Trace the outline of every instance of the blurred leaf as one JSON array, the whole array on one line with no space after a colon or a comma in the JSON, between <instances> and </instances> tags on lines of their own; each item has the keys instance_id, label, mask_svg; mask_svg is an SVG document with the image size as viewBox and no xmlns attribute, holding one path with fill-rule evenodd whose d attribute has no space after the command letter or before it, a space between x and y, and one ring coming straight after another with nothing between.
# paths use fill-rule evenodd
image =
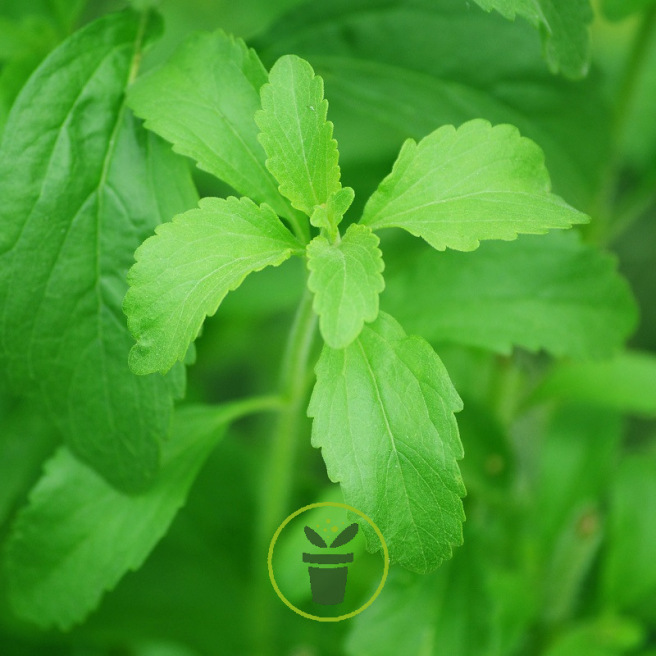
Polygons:
<instances>
[{"instance_id":1,"label":"blurred leaf","mask_svg":"<svg viewBox=\"0 0 656 656\"><path fill-rule=\"evenodd\" d=\"M539 452L536 503L527 510L538 530L534 541L539 548L544 566L542 612L548 622L560 622L572 616L601 541L602 523L601 509L605 493L618 460L622 426L619 416L612 411L573 405L559 408L553 417L543 437Z\"/></svg>"},{"instance_id":2,"label":"blurred leaf","mask_svg":"<svg viewBox=\"0 0 656 656\"><path fill-rule=\"evenodd\" d=\"M628 100L622 126L620 155L634 176L635 182L623 191L627 193L635 192L636 188L643 193L650 193L652 200L656 189L656 122L653 117L656 100L656 45L656 8L652 8L650 16L645 16L645 22L637 24L632 39L645 39L641 63L636 65L632 72L635 77L632 95ZM640 185L645 185L645 189L641 190Z\"/></svg>"},{"instance_id":3,"label":"blurred leaf","mask_svg":"<svg viewBox=\"0 0 656 656\"><path fill-rule=\"evenodd\" d=\"M52 27L47 21L33 17L22 21L12 20L0 15L0 62L28 56L34 52L43 51L45 44L56 43L56 35Z\"/></svg>"},{"instance_id":4,"label":"blurred leaf","mask_svg":"<svg viewBox=\"0 0 656 656\"><path fill-rule=\"evenodd\" d=\"M226 425L240 413L240 403L218 407L202 406L185 408L175 413L171 439L164 444L162 467L153 486L140 496L120 493L63 447L46 465L44 474L30 495L29 504L18 516L8 543L6 564L8 573L10 598L17 614L43 627L55 626L64 630L79 622L96 607L103 593L114 586L128 570L140 567L154 546L166 532L174 516L184 502L190 487L209 453L223 434Z\"/></svg>"},{"instance_id":5,"label":"blurred leaf","mask_svg":"<svg viewBox=\"0 0 656 656\"><path fill-rule=\"evenodd\" d=\"M173 144L174 151L190 157L203 169L229 184L240 193L260 203L267 202L277 214L290 218L292 210L278 192L278 185L265 166L265 153L257 138L258 130L253 117L260 106L259 88L267 81L267 74L254 51L247 48L243 42L219 31L212 34L197 33L188 38L163 66L137 80L129 91L129 104L138 116L145 119L145 126Z\"/></svg>"},{"instance_id":6,"label":"blurred leaf","mask_svg":"<svg viewBox=\"0 0 656 656\"><path fill-rule=\"evenodd\" d=\"M160 642L183 645L198 652L199 656L228 653L247 654L252 633L247 610L251 592L251 551L247 548L253 538L253 523L258 463L262 455L242 431L248 423L233 426L211 452L194 483L183 507L177 514L164 538L157 544L141 568L124 576L113 591L105 595L98 609L70 634L75 645L99 645L103 656L120 646L134 650L143 643Z\"/></svg>"},{"instance_id":7,"label":"blurred leaf","mask_svg":"<svg viewBox=\"0 0 656 656\"><path fill-rule=\"evenodd\" d=\"M494 124L511 123L543 149L556 192L575 205L585 208L598 184L600 171L608 151L610 121L597 76L575 84L551 75L544 65L533 27L523 23L512 24L500 16L490 15L462 0L334 0L329 3L309 2L285 16L254 44L267 64L284 53L293 52L308 59L324 80L345 178L354 187L347 175L356 162L365 171L392 161L406 137L421 138L443 124L457 125L475 118L484 118Z\"/></svg>"},{"instance_id":8,"label":"blurred leaf","mask_svg":"<svg viewBox=\"0 0 656 656\"><path fill-rule=\"evenodd\" d=\"M493 603L487 588L485 571L479 557L465 541L466 546L457 552L453 559L431 574L417 576L393 566L383 592L370 609L355 618L346 646L347 653L356 656L397 656L401 653L426 656L485 656L493 654Z\"/></svg>"},{"instance_id":9,"label":"blurred leaf","mask_svg":"<svg viewBox=\"0 0 656 656\"><path fill-rule=\"evenodd\" d=\"M543 40L544 52L549 66L554 73L559 71L571 78L580 78L588 72L590 56L589 28L593 15L589 0L474 0L483 8L487 10L495 9L507 18L514 19L516 15L522 16L539 29Z\"/></svg>"},{"instance_id":10,"label":"blurred leaf","mask_svg":"<svg viewBox=\"0 0 656 656\"><path fill-rule=\"evenodd\" d=\"M463 395L464 409L458 416L458 425L466 457L462 461L460 466L469 495L478 490L482 498L488 498L490 490L499 489L506 491L513 480L513 474L515 473L514 454L510 446L510 439L504 428L490 410L483 404Z\"/></svg>"},{"instance_id":11,"label":"blurred leaf","mask_svg":"<svg viewBox=\"0 0 656 656\"><path fill-rule=\"evenodd\" d=\"M169 377L137 378L129 371L126 360L131 341L120 307L127 285L124 277L137 245L160 222L195 201L195 193L184 162L173 157L162 142L142 130L124 109L123 94L134 59L140 51L144 27L133 13L119 13L101 19L75 34L46 59L24 88L12 110L0 149L1 220L5 227L0 240L0 298L4 309L2 354L11 380L23 389L40 392L71 448L115 484L131 490L142 489L153 479L159 463L159 441L166 435L174 396L184 388L184 373L181 367Z\"/></svg>"},{"instance_id":12,"label":"blurred leaf","mask_svg":"<svg viewBox=\"0 0 656 656\"><path fill-rule=\"evenodd\" d=\"M606 605L612 608L635 610L643 604L645 609L656 602L656 563L654 547L656 543L656 466L656 454L629 455L619 466L611 492L609 519L609 534L604 563L603 580Z\"/></svg>"},{"instance_id":13,"label":"blurred leaf","mask_svg":"<svg viewBox=\"0 0 656 656\"><path fill-rule=\"evenodd\" d=\"M261 88L262 109L254 116L260 131L259 139L267 154L266 166L278 182L280 193L290 200L293 207L311 216L315 206L325 204L331 196L341 188L337 143L332 137L333 124L326 120L328 104L323 95L323 81L314 72L307 62L293 55L288 55L278 60L269 73L269 82Z\"/></svg>"},{"instance_id":14,"label":"blurred leaf","mask_svg":"<svg viewBox=\"0 0 656 656\"><path fill-rule=\"evenodd\" d=\"M655 0L602 0L602 7L606 16L612 20L620 20L632 14L643 10L655 4Z\"/></svg>"},{"instance_id":15,"label":"blurred leaf","mask_svg":"<svg viewBox=\"0 0 656 656\"><path fill-rule=\"evenodd\" d=\"M619 416L610 409L604 410L578 405L567 405L558 409L552 418L540 443L536 518L541 529L540 542L548 554L549 544L567 520L572 511L597 503L610 481L619 456L619 448L622 432L622 423Z\"/></svg>"},{"instance_id":16,"label":"blurred leaf","mask_svg":"<svg viewBox=\"0 0 656 656\"><path fill-rule=\"evenodd\" d=\"M616 270L616 263L610 256L582 243L577 234L558 231L542 237L525 236L512 243L485 243L474 253L461 254L448 251L438 255L430 251L402 253L400 262L395 262L394 250L388 260L385 291L381 299L383 307L395 315L408 330L422 335L434 342L448 342L480 347L508 355L515 345L533 350L544 349L556 355L580 358L606 356L616 351L634 328L636 321L636 308L628 285ZM410 294L414 302L406 302Z\"/></svg>"},{"instance_id":17,"label":"blurred leaf","mask_svg":"<svg viewBox=\"0 0 656 656\"><path fill-rule=\"evenodd\" d=\"M407 335L391 316L381 313L375 323L365 326L359 337L348 348L337 350L325 346L316 368L317 380L307 413L313 418L312 445L321 449L330 479L341 484L346 502L370 516L385 536L391 560L417 572L430 572L451 556L453 546L461 544L464 515L460 498L465 492L457 461L463 455L454 414L463 407L441 361L428 344L420 338ZM378 545L370 527L361 524L370 545Z\"/></svg>"},{"instance_id":18,"label":"blurred leaf","mask_svg":"<svg viewBox=\"0 0 656 656\"><path fill-rule=\"evenodd\" d=\"M559 398L582 402L617 410L623 412L651 417L656 416L656 356L646 352L628 351L610 360L599 362L561 363L556 365L535 393L535 400Z\"/></svg>"},{"instance_id":19,"label":"blurred leaf","mask_svg":"<svg viewBox=\"0 0 656 656\"><path fill-rule=\"evenodd\" d=\"M269 266L277 266L289 258L300 245L267 204L258 207L251 199L230 197L226 199L203 198L199 207L174 217L173 221L159 226L155 235L144 242L135 253L136 262L128 274L129 289L123 305L131 332L137 340L130 353L130 368L140 375L156 372L166 373L177 361L183 360L191 343L195 340L206 317L213 315L228 292L238 287L247 275Z\"/></svg>"},{"instance_id":20,"label":"blurred leaf","mask_svg":"<svg viewBox=\"0 0 656 656\"><path fill-rule=\"evenodd\" d=\"M3 398L0 394L0 528L4 524L18 503L38 478L43 460L51 453L57 442L56 432L39 404L31 400L21 400L10 398Z\"/></svg>"},{"instance_id":21,"label":"blurred leaf","mask_svg":"<svg viewBox=\"0 0 656 656\"><path fill-rule=\"evenodd\" d=\"M321 334L328 345L333 348L343 348L349 345L360 333L365 322L376 320L379 308L379 295L385 285L382 273L384 266L378 238L368 227L352 224L340 241L332 244L323 236L316 237L307 247L307 265L310 271L308 287L314 294L313 310L319 315Z\"/></svg>"},{"instance_id":22,"label":"blurred leaf","mask_svg":"<svg viewBox=\"0 0 656 656\"><path fill-rule=\"evenodd\" d=\"M586 622L582 622L564 632L545 652L545 656L621 656L629 653L633 654L635 648L640 646L644 638L643 630L635 621L625 618L609 616L599 618Z\"/></svg>"}]
</instances>

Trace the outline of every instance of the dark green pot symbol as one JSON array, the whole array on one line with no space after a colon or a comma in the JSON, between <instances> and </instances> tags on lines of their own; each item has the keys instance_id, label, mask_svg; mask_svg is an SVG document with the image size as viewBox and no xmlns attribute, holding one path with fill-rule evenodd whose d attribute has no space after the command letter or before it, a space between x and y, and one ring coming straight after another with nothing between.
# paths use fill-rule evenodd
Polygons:
<instances>
[{"instance_id":1,"label":"dark green pot symbol","mask_svg":"<svg viewBox=\"0 0 656 656\"><path fill-rule=\"evenodd\" d=\"M315 554L303 553L303 562L312 564L308 567L313 601L321 605L335 605L343 602L346 588L348 568L347 563L353 562L354 553L340 554L325 552ZM314 546L324 549L333 549L345 545L355 537L359 528L357 523L353 523L345 528L333 541L329 547L320 535L307 525L303 528L308 539Z\"/></svg>"}]
</instances>

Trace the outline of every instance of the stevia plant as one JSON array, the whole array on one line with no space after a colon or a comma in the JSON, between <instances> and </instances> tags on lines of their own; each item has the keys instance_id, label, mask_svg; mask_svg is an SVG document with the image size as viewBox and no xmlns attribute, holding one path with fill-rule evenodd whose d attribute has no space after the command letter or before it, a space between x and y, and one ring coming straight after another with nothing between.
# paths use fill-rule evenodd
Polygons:
<instances>
[{"instance_id":1,"label":"stevia plant","mask_svg":"<svg viewBox=\"0 0 656 656\"><path fill-rule=\"evenodd\" d=\"M588 219L552 193L541 150L510 125L492 126L482 119L440 128L420 141L406 141L392 170L367 202L361 218L340 231L340 225L354 198L353 189L341 186L338 153L321 81L307 62L291 54L276 61L260 91L262 109L245 119L245 135L220 134L225 159L212 170L236 188L240 188L239 162L253 161L252 149L259 140L267 157L262 167L250 170L252 198L202 199L199 206L164 224L137 250L124 305L129 327L137 342L130 352L131 369L137 374L166 373L184 359L205 318L215 313L228 292L239 286L247 275L297 255L307 260L309 292L300 305L291 359L306 359L316 316L325 346L316 367L317 380L307 412L313 418L312 445L321 448L330 479L341 484L346 502L372 517L388 540L391 560L419 572L431 571L451 555L452 546L461 543L464 515L460 499L465 491L456 461L463 456L454 415L463 406L440 359L426 340L408 335L393 317L379 310L379 295L384 287L384 265L377 230L399 226L438 249L474 250L484 239L512 239L521 233L539 233L584 222ZM162 119L161 78L167 70L146 77L130 91L130 104L152 130L173 141L182 153L192 154L192 146L174 135L175 126ZM266 74L253 52L222 34L212 38L232 61L249 63L238 88L250 87L253 107L257 104L258 88L253 68L264 81ZM273 208L287 218L287 228ZM310 226L320 231L313 237Z\"/></svg>"},{"instance_id":2,"label":"stevia plant","mask_svg":"<svg viewBox=\"0 0 656 656\"><path fill-rule=\"evenodd\" d=\"M369 516L383 532L394 566L385 593L353 626L343 648L349 653L522 654L561 655L608 638L617 653L633 653L643 642L641 604L653 590L645 553L633 550L623 526L635 525L639 544L649 543L649 527L634 515L636 495L651 499L653 459L624 459L611 489L609 481L620 452L620 411L653 414L654 358L628 351L610 360L636 325L635 303L613 260L593 243L612 228L604 185L618 172L594 169L608 152L595 124L605 119L594 81L566 82L551 73L579 79L589 68L589 3L476 1L480 7L539 26L545 59L514 56L489 43L527 43L533 31L452 0L337 0L300 9L255 41L259 53L222 31L195 33L157 67L140 73L143 54L162 32L161 20L151 11L109 13L72 34L38 66L14 101L0 143L0 354L7 391L0 394L0 410L21 395L6 435L34 434L0 517L8 521L3 570L13 614L45 628L68 629L83 621L128 571L140 568L170 527L206 461L219 473L203 489L215 516L226 497L256 529L234 539L253 550L249 584L234 580L221 608L231 629L236 608L246 618L235 651L276 654L275 603L263 566L268 542L283 518L329 482L338 484L344 501ZM230 382L220 390L221 404L174 404L185 396L186 374L208 315L235 327L218 360L241 348L256 369L260 341L280 356L279 384L229 401ZM221 465L224 433L241 417L272 412L275 421L251 426L270 444L254 458ZM261 303L294 316L284 342L274 320L248 326L242 346L236 334L243 328L229 302L247 289ZM145 594L156 596L173 570L163 541L156 571ZM223 563L223 529L201 561L206 570ZM199 198L184 157L196 163L213 194ZM342 172L357 150L367 170L343 187ZM538 440L535 454L508 436L518 426ZM337 539L362 530L373 549L378 543L368 523L353 523ZM584 598L585 582L597 566L603 570L601 587ZM198 555L193 530L174 528L171 533ZM70 644L98 641L92 620ZM318 449L326 467L318 475L304 445ZM561 193L584 213L553 193L541 145ZM111 594L97 621L113 627ZM602 514L608 488L613 510L606 530ZM532 365L528 376L511 353L515 347ZM149 654L136 630L128 648ZM302 54L324 72L335 128L321 78ZM200 339L197 371L209 360ZM177 634L198 635L202 621ZM608 0L609 13L629 11ZM482 627L469 644L470 626ZM580 606L595 618L580 620ZM391 171L385 158L394 146Z\"/></svg>"}]
</instances>

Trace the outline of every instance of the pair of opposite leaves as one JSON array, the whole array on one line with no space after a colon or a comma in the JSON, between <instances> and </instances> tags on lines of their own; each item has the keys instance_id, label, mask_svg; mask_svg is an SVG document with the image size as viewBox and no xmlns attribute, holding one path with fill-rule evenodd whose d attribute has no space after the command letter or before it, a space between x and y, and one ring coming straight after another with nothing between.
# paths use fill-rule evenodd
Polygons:
<instances>
[{"instance_id":1,"label":"pair of opposite leaves","mask_svg":"<svg viewBox=\"0 0 656 656\"><path fill-rule=\"evenodd\" d=\"M418 142L406 141L391 173L369 199L360 222L350 226L342 237L337 228L353 199L353 190L341 187L337 145L327 116L327 102L323 97L323 83L306 61L294 56L284 56L274 66L261 92L262 110L255 116L266 155L266 167L278 183L280 192L291 204L286 213L291 225L299 226L299 210L322 232L308 244L302 228L290 233L267 202L259 206L247 198L203 199L199 206L156 228L156 236L147 240L136 252L136 262L129 274L130 289L124 303L130 329L137 341L129 357L134 373L167 372L176 361L183 360L191 342L197 337L205 317L213 315L228 292L237 288L249 273L280 264L293 255L306 255L310 272L308 283L324 340L331 348L344 348L353 342L365 324L378 317L378 297L384 288L382 255L373 228L402 227L442 251L447 247L465 251L474 250L482 239L514 239L520 233L543 233L552 228L565 228L588 219L552 193L541 150L510 125L492 126L484 120L473 120L456 129L445 125ZM141 106L137 88L135 108L138 115Z\"/></svg>"},{"instance_id":2,"label":"pair of opposite leaves","mask_svg":"<svg viewBox=\"0 0 656 656\"><path fill-rule=\"evenodd\" d=\"M130 365L137 374L164 372L185 355L207 315L213 315L225 296L253 272L280 264L293 255L306 256L310 274L308 281L326 346L316 367L317 381L307 413L314 418L312 444L321 447L330 479L341 483L346 501L372 517L387 539L391 559L415 571L430 571L451 555L451 546L462 542L464 484L456 462L463 454L454 415L463 406L439 357L422 338L407 336L395 319L379 311L378 297L384 286L382 255L374 228L401 227L438 249L474 250L482 239L514 239L520 233L543 233L552 228L565 228L588 219L552 193L541 150L512 127L474 119L458 128L443 126L418 142L406 141L392 170L367 202L361 220L341 235L338 226L353 199L353 190L341 186L337 146L328 117L322 82L306 61L291 55L279 59L262 87L260 72L247 85L244 81L260 63L241 41L220 41L224 56L232 57L231 80L243 94L255 94L262 107L251 126L239 118L242 130L258 129L267 162L253 148L240 151L252 160L252 170L222 162L223 178L239 191L254 187L247 177L276 180L256 191L260 206L248 198L203 198L198 209L191 210L158 227L137 251L124 304L130 329L138 341L130 353ZM149 127L172 141L185 153L166 121L151 119L157 78L147 78L132 91L131 105ZM229 105L216 114L241 145L258 142L249 131L239 134ZM310 240L308 221L321 232ZM294 235L278 217L287 219Z\"/></svg>"}]
</instances>

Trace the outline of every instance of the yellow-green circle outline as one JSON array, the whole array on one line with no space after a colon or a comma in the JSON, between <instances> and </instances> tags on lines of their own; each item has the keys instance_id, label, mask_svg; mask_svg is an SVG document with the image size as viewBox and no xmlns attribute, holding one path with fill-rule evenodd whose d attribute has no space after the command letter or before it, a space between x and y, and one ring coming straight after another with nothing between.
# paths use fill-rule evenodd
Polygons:
<instances>
[{"instance_id":1,"label":"yellow-green circle outline","mask_svg":"<svg viewBox=\"0 0 656 656\"><path fill-rule=\"evenodd\" d=\"M366 515L352 506L336 502L317 502L303 507L288 516L280 525L274 534L270 544L267 561L270 581L278 597L292 610L301 616L313 620L323 622L337 622L351 618L359 614L372 604L380 593L386 581L389 569L389 555L386 543L381 531L373 521ZM313 508L331 506L346 509L355 513L367 521L373 528L381 543L383 549L384 565L383 575L380 584L372 596L364 605L352 612L336 617L323 617L310 614L303 611L292 604L282 593L277 585L273 571L272 561L274 546L281 532L290 521L299 515Z\"/></svg>"}]
</instances>

